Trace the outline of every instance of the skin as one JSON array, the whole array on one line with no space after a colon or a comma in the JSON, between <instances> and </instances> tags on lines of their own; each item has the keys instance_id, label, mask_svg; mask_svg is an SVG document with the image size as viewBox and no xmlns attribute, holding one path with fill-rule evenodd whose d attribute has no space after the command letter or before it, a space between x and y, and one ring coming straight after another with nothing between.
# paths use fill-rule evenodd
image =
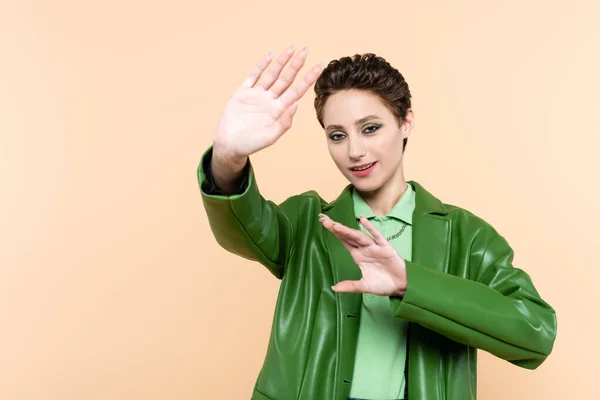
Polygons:
<instances>
[{"instance_id":1,"label":"skin","mask_svg":"<svg viewBox=\"0 0 600 400\"><path fill-rule=\"evenodd\" d=\"M323 69L323 65L318 65L310 69L296 84L292 85L307 58L308 49L295 52L295 46L291 46L273 61L273 55L269 54L261 60L230 98L220 119L213 140L213 151L211 167L215 183L226 193L232 194L250 155L274 144L291 126L298 102L318 78ZM335 132L344 138L335 142L328 135L328 147L333 160L343 174L352 183L375 212L383 215L392 208L407 187L402 170L402 139L409 136L413 123L412 110L401 125L394 121L394 117L378 98L366 92L344 91L333 95L326 101L324 119L327 128L330 124L339 125ZM360 221L374 238L361 231L344 226L323 215L319 215L322 225L336 236L348 250L362 272L362 280L339 282L331 288L339 292L359 292L385 296L400 296L404 294L408 286L405 262L380 232L363 216ZM375 168L368 178L357 178L350 173L349 166L377 161ZM374 118L356 127L355 121L369 115L376 115L380 128L371 132ZM332 129L326 130L326 134L333 134Z\"/></svg>"},{"instance_id":2,"label":"skin","mask_svg":"<svg viewBox=\"0 0 600 400\"><path fill-rule=\"evenodd\" d=\"M344 177L354 186L376 215L384 216L393 208L407 188L403 170L403 140L409 137L414 123L414 115L411 109L400 124L386 105L374 94L367 91L345 90L329 96L324 106L323 121L329 154ZM367 177L358 177L351 173L350 167L376 162L372 172Z\"/></svg>"}]
</instances>

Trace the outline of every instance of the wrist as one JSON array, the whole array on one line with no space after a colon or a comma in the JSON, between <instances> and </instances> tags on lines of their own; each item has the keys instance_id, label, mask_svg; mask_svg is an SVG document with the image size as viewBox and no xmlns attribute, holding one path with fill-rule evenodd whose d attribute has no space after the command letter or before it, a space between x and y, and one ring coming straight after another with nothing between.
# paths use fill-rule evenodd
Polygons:
<instances>
[{"instance_id":1,"label":"wrist","mask_svg":"<svg viewBox=\"0 0 600 400\"><path fill-rule=\"evenodd\" d=\"M211 174L214 185L219 188L220 191L226 195L231 195L235 193L239 190L239 186L243 177L244 169L248 162L248 157L240 157L233 155L224 148L217 144L214 144L212 150L211 161Z\"/></svg>"},{"instance_id":2,"label":"wrist","mask_svg":"<svg viewBox=\"0 0 600 400\"><path fill-rule=\"evenodd\" d=\"M407 286L405 283L402 287L402 285L396 289L392 295L392 297L404 297L406 293L407 287Z\"/></svg>"},{"instance_id":3,"label":"wrist","mask_svg":"<svg viewBox=\"0 0 600 400\"><path fill-rule=\"evenodd\" d=\"M236 172L241 171L245 166L248 160L248 156L241 155L237 155L228 150L225 146L213 142L212 159L213 164L221 168L226 168L231 171Z\"/></svg>"},{"instance_id":4,"label":"wrist","mask_svg":"<svg viewBox=\"0 0 600 400\"><path fill-rule=\"evenodd\" d=\"M394 296L401 297L403 297L406 293L408 286L408 284L406 266L405 260L401 257L400 256L401 263L402 265L400 275L397 280L396 287L394 291Z\"/></svg>"}]
</instances>

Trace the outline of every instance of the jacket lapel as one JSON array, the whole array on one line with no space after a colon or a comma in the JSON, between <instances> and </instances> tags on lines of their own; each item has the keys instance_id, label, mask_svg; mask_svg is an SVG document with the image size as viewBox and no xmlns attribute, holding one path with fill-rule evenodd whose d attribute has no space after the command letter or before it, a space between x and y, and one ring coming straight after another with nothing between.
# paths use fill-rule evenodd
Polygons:
<instances>
[{"instance_id":1,"label":"jacket lapel","mask_svg":"<svg viewBox=\"0 0 600 400\"><path fill-rule=\"evenodd\" d=\"M409 184L414 188L416 193L413 217L412 261L418 264L441 271L447 272L449 260L451 240L451 221L447 216L447 211L442 202L432 195L416 182L410 180Z\"/></svg>"},{"instance_id":2,"label":"jacket lapel","mask_svg":"<svg viewBox=\"0 0 600 400\"><path fill-rule=\"evenodd\" d=\"M335 293L337 311L337 355L336 378L334 398L348 398L353 374L357 340L359 331L362 300L362 293ZM323 227L324 240L332 270L333 284L346 280L361 280L361 272L349 252L335 235ZM349 184L335 201L323 206L323 212L335 221L353 229L359 229L354 212L354 207Z\"/></svg>"},{"instance_id":3,"label":"jacket lapel","mask_svg":"<svg viewBox=\"0 0 600 400\"><path fill-rule=\"evenodd\" d=\"M425 267L447 272L450 258L451 238L451 221L443 204L415 181L409 182L415 190L416 194L413 218L412 261ZM436 398L438 391L446 390L430 383L434 382L438 383L444 381L435 375L440 373L441 354L439 352L441 336L433 334L421 325L410 323L408 330L408 342L405 374L407 375L405 391L406 399ZM430 295L435 296L440 294L433 293Z\"/></svg>"},{"instance_id":4,"label":"jacket lapel","mask_svg":"<svg viewBox=\"0 0 600 400\"><path fill-rule=\"evenodd\" d=\"M329 252L329 257L333 271L334 283L346 280L357 280L361 279L361 275L360 270L347 250L336 236L323 227L327 247ZM351 186L349 184L336 200L330 203L323 208L323 212L327 215L334 221L342 224L353 229L359 229L355 216L354 210L354 206L350 190ZM360 296L356 296L358 300L360 303ZM353 297L346 294L343 295L347 297Z\"/></svg>"}]
</instances>

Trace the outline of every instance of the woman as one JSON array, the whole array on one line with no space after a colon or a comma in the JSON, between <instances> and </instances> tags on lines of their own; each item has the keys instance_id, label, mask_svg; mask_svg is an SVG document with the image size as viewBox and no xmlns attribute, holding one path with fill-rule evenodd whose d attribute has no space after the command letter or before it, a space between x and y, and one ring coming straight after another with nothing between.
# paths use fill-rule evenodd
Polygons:
<instances>
[{"instance_id":1,"label":"woman","mask_svg":"<svg viewBox=\"0 0 600 400\"><path fill-rule=\"evenodd\" d=\"M203 154L198 173L203 201L214 236L220 245L231 252L265 265L281 282L268 350L251 399L436 399L459 400L476 398L476 349L481 349L524 368L535 369L547 358L553 347L556 331L555 311L541 299L527 273L512 266L513 250L493 227L467 210L441 202L415 181L405 181L402 165L404 150L415 121L409 89L402 75L384 60L371 54L345 58L311 69L296 86L291 86L308 53L289 48L272 63L272 54L264 58L227 103L211 147ZM349 183L334 202L326 202L314 190L291 197L278 205L261 197L248 156L272 144L290 128L297 102L314 83L316 116L323 127L331 157Z\"/></svg>"}]
</instances>

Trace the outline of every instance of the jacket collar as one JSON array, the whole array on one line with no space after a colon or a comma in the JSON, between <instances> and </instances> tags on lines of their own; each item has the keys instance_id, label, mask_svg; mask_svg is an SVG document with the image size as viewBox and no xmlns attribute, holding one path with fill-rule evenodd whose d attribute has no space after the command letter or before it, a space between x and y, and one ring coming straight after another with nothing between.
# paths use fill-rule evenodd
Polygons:
<instances>
[{"instance_id":1,"label":"jacket collar","mask_svg":"<svg viewBox=\"0 0 600 400\"><path fill-rule=\"evenodd\" d=\"M429 192L421 185L415 181L408 181L407 183L412 186L415 192L415 209L413 215L418 214L426 214L447 215L448 211L441 201ZM323 207L323 211L326 212L337 206L344 208L349 206L352 207L352 191L353 185L349 184L343 190L337 198Z\"/></svg>"},{"instance_id":2,"label":"jacket collar","mask_svg":"<svg viewBox=\"0 0 600 400\"><path fill-rule=\"evenodd\" d=\"M391 218L402 221L407 224L411 225L415 202L414 200L415 194L413 187L409 185L398 201L384 217L385 218ZM355 217L359 220L361 215L362 215L369 219L377 217L368 204L356 190L351 190L354 207Z\"/></svg>"}]
</instances>

